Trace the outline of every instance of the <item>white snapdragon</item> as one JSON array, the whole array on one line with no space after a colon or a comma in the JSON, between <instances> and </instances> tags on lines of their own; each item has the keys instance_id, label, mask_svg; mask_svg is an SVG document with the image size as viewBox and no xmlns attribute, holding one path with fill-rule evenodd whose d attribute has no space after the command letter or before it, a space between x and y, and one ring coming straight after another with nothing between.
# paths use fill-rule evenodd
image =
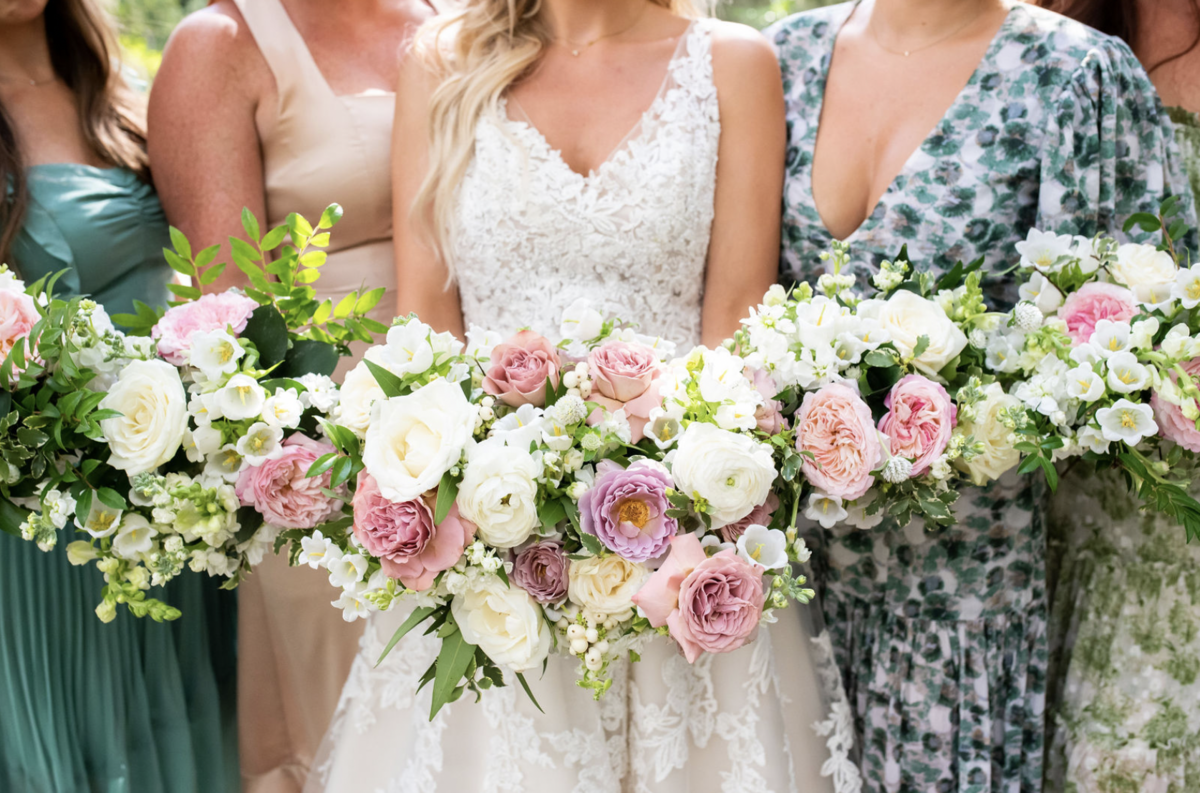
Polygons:
<instances>
[{"instance_id":1,"label":"white snapdragon","mask_svg":"<svg viewBox=\"0 0 1200 793\"><path fill-rule=\"evenodd\" d=\"M45 493L42 502L44 515L56 529L63 529L76 510L76 500L68 493L64 493L55 488Z\"/></svg>"},{"instance_id":2,"label":"white snapdragon","mask_svg":"<svg viewBox=\"0 0 1200 793\"><path fill-rule=\"evenodd\" d=\"M307 408L312 408L327 414L338 403L339 395L337 384L328 376L310 373L295 379L306 388L300 395L301 403Z\"/></svg>"}]
</instances>

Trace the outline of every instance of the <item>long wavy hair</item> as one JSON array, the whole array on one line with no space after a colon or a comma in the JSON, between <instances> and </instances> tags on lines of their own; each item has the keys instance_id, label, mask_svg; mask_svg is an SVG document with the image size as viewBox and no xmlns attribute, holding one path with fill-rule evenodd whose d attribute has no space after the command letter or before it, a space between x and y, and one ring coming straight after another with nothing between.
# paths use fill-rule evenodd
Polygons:
<instances>
[{"instance_id":1,"label":"long wavy hair","mask_svg":"<svg viewBox=\"0 0 1200 793\"><path fill-rule=\"evenodd\" d=\"M498 104L505 91L535 67L552 36L541 15L542 0L472 0L459 10L430 20L418 31L412 53L426 64L438 82L431 96L428 118L429 153L427 174L416 196L412 212L434 248L453 276L451 245L456 191L473 157L476 126L482 114L499 111ZM707 0L648 0L683 17L698 17L707 12Z\"/></svg>"},{"instance_id":2,"label":"long wavy hair","mask_svg":"<svg viewBox=\"0 0 1200 793\"><path fill-rule=\"evenodd\" d=\"M73 94L83 137L93 152L106 163L131 169L146 181L150 179L144 124L144 103L125 81L120 70L115 29L100 0L49 0L43 15L51 62L56 76L63 81ZM7 184L11 186L7 200L0 202L0 261L8 261L12 243L21 226L28 202L25 162L9 112L0 100L0 190Z\"/></svg>"},{"instance_id":3,"label":"long wavy hair","mask_svg":"<svg viewBox=\"0 0 1200 793\"><path fill-rule=\"evenodd\" d=\"M1081 22L1104 33L1120 38L1132 47L1136 42L1140 23L1137 0L1039 0L1040 5ZM1152 63L1144 64L1147 72L1151 73L1165 65L1181 58L1200 46L1200 0L1191 0L1195 24L1193 39L1188 47Z\"/></svg>"}]
</instances>

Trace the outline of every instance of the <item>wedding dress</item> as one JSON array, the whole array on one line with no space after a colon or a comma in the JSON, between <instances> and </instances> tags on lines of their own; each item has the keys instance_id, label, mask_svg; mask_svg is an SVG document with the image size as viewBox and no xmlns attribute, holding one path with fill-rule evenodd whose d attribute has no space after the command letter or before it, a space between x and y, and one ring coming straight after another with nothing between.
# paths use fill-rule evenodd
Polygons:
<instances>
[{"instance_id":1,"label":"wedding dress","mask_svg":"<svg viewBox=\"0 0 1200 793\"><path fill-rule=\"evenodd\" d=\"M375 663L408 609L374 614L307 790L337 793L518 793L529 791L584 793L768 793L858 790L858 775L850 757L852 726L828 642L803 626L820 609L793 603L741 650L688 663L671 642L656 637L637 663L615 662L613 687L598 701L575 684L578 660L553 654L544 675L526 675L545 715L514 685L487 691L479 704L469 696L444 708L430 723L430 689L416 693L419 679L436 655L436 643L414 631L376 668ZM455 261L465 323L508 332L526 326L555 337L561 310L583 296L604 312L641 323L643 330L678 342L683 352L698 342L703 279L712 218L720 124L710 56L711 22L699 21L682 37L659 95L638 125L597 170L585 177L573 171L529 121L513 120L507 105L479 122L474 161L460 187Z\"/></svg>"}]
</instances>

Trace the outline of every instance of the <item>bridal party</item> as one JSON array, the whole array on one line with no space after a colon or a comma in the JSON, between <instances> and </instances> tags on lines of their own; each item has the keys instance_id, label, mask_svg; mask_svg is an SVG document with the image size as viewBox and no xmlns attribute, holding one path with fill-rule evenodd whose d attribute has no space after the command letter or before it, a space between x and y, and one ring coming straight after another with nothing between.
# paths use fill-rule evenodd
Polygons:
<instances>
[{"instance_id":1,"label":"bridal party","mask_svg":"<svg viewBox=\"0 0 1200 793\"><path fill-rule=\"evenodd\" d=\"M0 761L0 790L16 793L811 793L1200 793L1200 372L1200 0L0 0Z\"/></svg>"}]
</instances>

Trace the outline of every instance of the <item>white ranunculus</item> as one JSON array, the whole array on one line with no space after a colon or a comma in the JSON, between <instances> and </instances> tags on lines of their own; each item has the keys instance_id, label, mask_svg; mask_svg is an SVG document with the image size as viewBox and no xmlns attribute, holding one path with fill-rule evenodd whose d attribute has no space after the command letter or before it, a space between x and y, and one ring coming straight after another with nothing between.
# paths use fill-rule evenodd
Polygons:
<instances>
[{"instance_id":1,"label":"white ranunculus","mask_svg":"<svg viewBox=\"0 0 1200 793\"><path fill-rule=\"evenodd\" d=\"M985 390L985 399L976 406L976 420L961 422L960 429L964 435L971 436L984 447L982 452L968 461L964 457L957 460L956 465L967 472L976 485L983 485L992 480L996 479L1019 463L1021 453L1015 449L1009 439L1012 431L1000 421L1001 412L1006 409L1019 408L1023 405L1015 396L1005 393L999 384L992 383Z\"/></svg>"},{"instance_id":2,"label":"white ranunculus","mask_svg":"<svg viewBox=\"0 0 1200 793\"><path fill-rule=\"evenodd\" d=\"M1043 314L1052 314L1065 302L1062 293L1041 273L1035 271L1030 277L1028 281L1020 286L1018 293L1021 300L1032 302Z\"/></svg>"},{"instance_id":3,"label":"white ranunculus","mask_svg":"<svg viewBox=\"0 0 1200 793\"><path fill-rule=\"evenodd\" d=\"M1176 264L1169 254L1158 250L1155 246L1129 243L1121 245L1117 251L1116 261L1110 265L1109 271L1117 282L1131 289L1139 301L1145 303L1158 304L1170 299L1174 290L1178 269Z\"/></svg>"},{"instance_id":4,"label":"white ranunculus","mask_svg":"<svg viewBox=\"0 0 1200 793\"><path fill-rule=\"evenodd\" d=\"M235 421L257 418L261 413L266 397L266 392L253 377L245 374L237 374L230 378L224 387L216 392L216 404L222 417Z\"/></svg>"},{"instance_id":5,"label":"white ranunculus","mask_svg":"<svg viewBox=\"0 0 1200 793\"><path fill-rule=\"evenodd\" d=\"M465 590L455 595L451 602L451 610L464 639L470 644L480 647L495 662L517 672L538 668L548 655L551 644L550 630L543 616L541 607L522 588L508 586L496 576L481 576L467 584Z\"/></svg>"},{"instance_id":6,"label":"white ranunculus","mask_svg":"<svg viewBox=\"0 0 1200 793\"><path fill-rule=\"evenodd\" d=\"M383 497L396 502L410 501L438 485L442 476L458 463L467 444L471 441L478 409L467 400L460 387L440 378L408 395L379 401L374 406L371 421L365 435L363 458L366 469L376 481Z\"/></svg>"},{"instance_id":7,"label":"white ranunculus","mask_svg":"<svg viewBox=\"0 0 1200 793\"><path fill-rule=\"evenodd\" d=\"M177 369L164 361L132 361L122 369L116 383L100 403L100 408L120 411L122 416L102 420L101 427L111 451L109 464L131 476L152 470L172 459L180 447L187 427L187 398Z\"/></svg>"},{"instance_id":8,"label":"white ranunculus","mask_svg":"<svg viewBox=\"0 0 1200 793\"><path fill-rule=\"evenodd\" d=\"M935 302L921 297L904 289L895 293L879 310L878 319L884 330L888 332L894 345L906 357L912 355L921 336L928 336L929 343L921 355L912 361L914 367L932 378L963 351L967 345L967 336L946 314L942 307Z\"/></svg>"},{"instance_id":9,"label":"white ranunculus","mask_svg":"<svg viewBox=\"0 0 1200 793\"><path fill-rule=\"evenodd\" d=\"M471 451L457 497L457 503L462 516L477 526L480 539L496 548L512 548L527 540L538 524L537 477L542 473L538 464L525 448L506 445L502 440L492 439L474 447Z\"/></svg>"},{"instance_id":10,"label":"white ranunculus","mask_svg":"<svg viewBox=\"0 0 1200 793\"><path fill-rule=\"evenodd\" d=\"M619 621L625 619L633 610L632 598L649 576L649 571L644 565L628 561L614 554L602 557L594 557L572 562L568 570L568 598L586 612L602 620L611 617Z\"/></svg>"},{"instance_id":11,"label":"white ranunculus","mask_svg":"<svg viewBox=\"0 0 1200 793\"><path fill-rule=\"evenodd\" d=\"M1132 402L1122 397L1111 407L1098 410L1096 416L1102 437L1107 441L1124 442L1132 447L1145 438L1156 434L1159 428L1153 417L1153 411L1149 405Z\"/></svg>"},{"instance_id":12,"label":"white ranunculus","mask_svg":"<svg viewBox=\"0 0 1200 793\"><path fill-rule=\"evenodd\" d=\"M372 407L378 401L387 397L364 360L359 362L345 377L340 393L339 405L333 410L332 417L335 422L350 429L360 437L364 436L370 423ZM371 348L364 357L379 365L383 365L377 358L379 353L373 355L373 351L380 348Z\"/></svg>"},{"instance_id":13,"label":"white ranunculus","mask_svg":"<svg viewBox=\"0 0 1200 793\"><path fill-rule=\"evenodd\" d=\"M736 545L738 555L750 564L768 570L784 568L788 566L787 547L787 538L783 531L752 523L738 539Z\"/></svg>"},{"instance_id":14,"label":"white ranunculus","mask_svg":"<svg viewBox=\"0 0 1200 793\"><path fill-rule=\"evenodd\" d=\"M694 422L685 429L678 443L672 469L673 478L678 490L690 498L704 498L714 528L719 528L741 519L766 500L776 474L771 447L744 435L724 430L706 423Z\"/></svg>"}]
</instances>

